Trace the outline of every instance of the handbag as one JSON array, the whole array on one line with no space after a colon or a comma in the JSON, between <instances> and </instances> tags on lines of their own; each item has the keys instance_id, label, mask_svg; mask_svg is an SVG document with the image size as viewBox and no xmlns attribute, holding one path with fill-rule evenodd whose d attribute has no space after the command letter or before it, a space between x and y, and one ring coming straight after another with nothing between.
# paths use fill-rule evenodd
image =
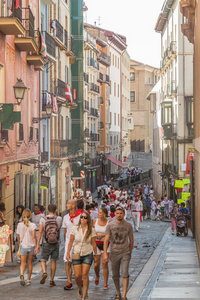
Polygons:
<instances>
[{"instance_id":1,"label":"handbag","mask_svg":"<svg viewBox=\"0 0 200 300\"><path fill-rule=\"evenodd\" d=\"M80 253L72 253L72 260L80 260L81 256L80 255L83 244L83 239L84 239L83 237L80 249Z\"/></svg>"},{"instance_id":2,"label":"handbag","mask_svg":"<svg viewBox=\"0 0 200 300\"><path fill-rule=\"evenodd\" d=\"M27 227L24 234L22 239L19 245L18 252L17 250L16 257L19 258L22 256L20 255L21 245L25 235L28 228L29 227Z\"/></svg>"},{"instance_id":3,"label":"handbag","mask_svg":"<svg viewBox=\"0 0 200 300\"><path fill-rule=\"evenodd\" d=\"M103 243L99 244L96 243L96 245L100 251L103 251L104 244Z\"/></svg>"}]
</instances>

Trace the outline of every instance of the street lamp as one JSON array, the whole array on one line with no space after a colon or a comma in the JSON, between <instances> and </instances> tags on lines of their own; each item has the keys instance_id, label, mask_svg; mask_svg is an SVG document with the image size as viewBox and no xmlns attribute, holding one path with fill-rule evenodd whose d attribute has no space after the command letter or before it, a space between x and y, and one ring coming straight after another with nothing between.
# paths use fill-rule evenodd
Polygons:
<instances>
[{"instance_id":1,"label":"street lamp","mask_svg":"<svg viewBox=\"0 0 200 300\"><path fill-rule=\"evenodd\" d=\"M24 85L24 84L21 78L19 80L17 77L17 83L13 86L14 90L15 97L17 100L18 105L20 105L22 100L24 99L25 90L28 88Z\"/></svg>"},{"instance_id":2,"label":"street lamp","mask_svg":"<svg viewBox=\"0 0 200 300\"><path fill-rule=\"evenodd\" d=\"M46 116L38 117L33 117L32 119L32 123L35 124L39 123L41 120L50 118L51 117L53 108L51 104L47 104L45 108L46 110Z\"/></svg>"}]
</instances>

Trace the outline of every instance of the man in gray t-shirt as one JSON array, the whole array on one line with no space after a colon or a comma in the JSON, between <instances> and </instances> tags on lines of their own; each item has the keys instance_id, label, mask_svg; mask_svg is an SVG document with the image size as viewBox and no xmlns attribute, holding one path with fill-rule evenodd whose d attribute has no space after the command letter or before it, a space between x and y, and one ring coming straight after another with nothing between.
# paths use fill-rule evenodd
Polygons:
<instances>
[{"instance_id":1,"label":"man in gray t-shirt","mask_svg":"<svg viewBox=\"0 0 200 300\"><path fill-rule=\"evenodd\" d=\"M123 293L122 300L128 299L126 297L129 280L129 264L133 247L133 232L132 225L124 220L125 214L125 210L121 207L116 208L116 218L113 222L109 223L106 229L106 233L104 243L104 260L107 261L109 260L107 251L109 239L110 240L111 246L110 255L110 259L112 267L113 277L114 282L117 292L115 299L121 299L120 288L119 277L120 279L120 265L121 267L121 274L123 278Z\"/></svg>"}]
</instances>

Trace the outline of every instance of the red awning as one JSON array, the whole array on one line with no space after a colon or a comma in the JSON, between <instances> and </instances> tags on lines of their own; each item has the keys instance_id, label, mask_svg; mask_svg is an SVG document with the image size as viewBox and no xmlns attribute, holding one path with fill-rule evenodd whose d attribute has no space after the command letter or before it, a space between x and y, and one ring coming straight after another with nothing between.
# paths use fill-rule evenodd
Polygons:
<instances>
[{"instance_id":1,"label":"red awning","mask_svg":"<svg viewBox=\"0 0 200 300\"><path fill-rule=\"evenodd\" d=\"M129 168L127 166L113 157L111 156L107 156L105 157L113 163L117 165L122 168Z\"/></svg>"}]
</instances>

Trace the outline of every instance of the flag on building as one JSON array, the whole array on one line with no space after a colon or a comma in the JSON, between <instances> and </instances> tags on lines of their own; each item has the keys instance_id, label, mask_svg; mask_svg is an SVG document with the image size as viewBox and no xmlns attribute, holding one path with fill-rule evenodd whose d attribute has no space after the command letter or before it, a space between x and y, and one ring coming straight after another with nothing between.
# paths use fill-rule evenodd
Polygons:
<instances>
[{"instance_id":1,"label":"flag on building","mask_svg":"<svg viewBox=\"0 0 200 300\"><path fill-rule=\"evenodd\" d=\"M42 35L40 31L39 33L39 53L46 58L47 51L46 50L46 44Z\"/></svg>"},{"instance_id":2,"label":"flag on building","mask_svg":"<svg viewBox=\"0 0 200 300\"><path fill-rule=\"evenodd\" d=\"M88 8L85 4L85 2L83 2L83 10L84 12L89 10L88 9Z\"/></svg>"},{"instance_id":3,"label":"flag on building","mask_svg":"<svg viewBox=\"0 0 200 300\"><path fill-rule=\"evenodd\" d=\"M65 87L65 97L68 102L72 103L72 96L70 87L66 82Z\"/></svg>"},{"instance_id":4,"label":"flag on building","mask_svg":"<svg viewBox=\"0 0 200 300\"><path fill-rule=\"evenodd\" d=\"M52 95L53 103L53 110L52 108L53 113L57 114L58 113L57 106L57 100L56 96Z\"/></svg>"}]
</instances>

